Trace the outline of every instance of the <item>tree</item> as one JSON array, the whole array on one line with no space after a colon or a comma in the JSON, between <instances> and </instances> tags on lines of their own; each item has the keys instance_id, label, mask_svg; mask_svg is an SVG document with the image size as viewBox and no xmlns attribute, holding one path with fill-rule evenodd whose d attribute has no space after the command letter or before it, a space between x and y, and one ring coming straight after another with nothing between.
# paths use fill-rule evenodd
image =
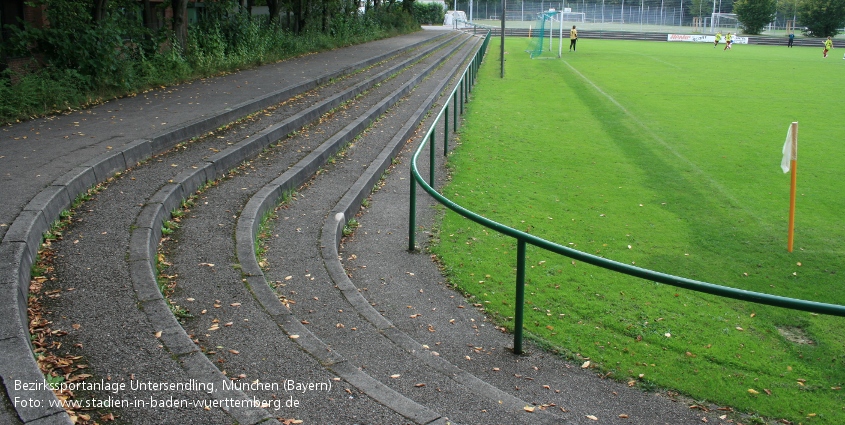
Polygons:
<instances>
[{"instance_id":1,"label":"tree","mask_svg":"<svg viewBox=\"0 0 845 425\"><path fill-rule=\"evenodd\" d=\"M736 13L738 19L747 34L760 34L763 28L774 20L776 12L776 0L739 0L734 3L734 13Z\"/></svg>"},{"instance_id":2,"label":"tree","mask_svg":"<svg viewBox=\"0 0 845 425\"><path fill-rule=\"evenodd\" d=\"M821 37L834 36L839 33L839 29L845 24L845 1L841 0L801 0L798 14L800 23L806 27L803 34L814 37Z\"/></svg>"},{"instance_id":3,"label":"tree","mask_svg":"<svg viewBox=\"0 0 845 425\"><path fill-rule=\"evenodd\" d=\"M691 0L689 1L685 1L684 4L685 8L687 9L690 16L701 17L710 16L713 11L713 4L712 0Z\"/></svg>"},{"instance_id":4,"label":"tree","mask_svg":"<svg viewBox=\"0 0 845 425\"><path fill-rule=\"evenodd\" d=\"M171 0L171 6L173 14L172 17L172 27L176 40L181 48L185 49L187 46L187 0Z\"/></svg>"}]
</instances>

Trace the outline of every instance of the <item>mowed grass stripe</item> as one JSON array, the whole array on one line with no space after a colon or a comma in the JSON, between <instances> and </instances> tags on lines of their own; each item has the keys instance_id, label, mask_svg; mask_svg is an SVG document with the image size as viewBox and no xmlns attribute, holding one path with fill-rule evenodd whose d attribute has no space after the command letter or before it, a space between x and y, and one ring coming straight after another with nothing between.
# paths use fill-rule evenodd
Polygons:
<instances>
[{"instance_id":1,"label":"mowed grass stripe","mask_svg":"<svg viewBox=\"0 0 845 425\"><path fill-rule=\"evenodd\" d=\"M498 78L497 47L492 46L469 105L459 147L450 160L455 176L443 193L472 210L510 226L583 251L667 273L750 290L845 305L840 275L845 258L841 172L845 167L841 141L845 140L838 103L845 90L834 82L845 69L845 61L823 60L817 49L741 45L727 52L702 44L583 40L577 53L565 54L563 60L528 60L520 39L507 39L506 78ZM674 389L694 397L769 416L808 423L844 423L842 385L845 380L845 320L734 301L623 276L528 247L526 330L535 338L570 355L589 358L618 379ZM504 326L512 326L516 242L447 212L435 251L443 260L452 281L480 301ZM796 252L786 254L786 221L790 178L779 170L780 152L789 122L799 121L799 189Z\"/></svg>"}]
</instances>

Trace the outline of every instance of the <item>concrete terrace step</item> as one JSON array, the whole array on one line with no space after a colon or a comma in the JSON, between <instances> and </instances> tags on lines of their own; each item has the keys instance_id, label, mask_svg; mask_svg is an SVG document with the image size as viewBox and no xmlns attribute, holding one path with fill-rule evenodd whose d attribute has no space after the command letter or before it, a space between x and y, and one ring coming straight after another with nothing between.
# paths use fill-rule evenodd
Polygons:
<instances>
[{"instance_id":1,"label":"concrete terrace step","mask_svg":"<svg viewBox=\"0 0 845 425\"><path fill-rule=\"evenodd\" d=\"M227 380L202 353L192 340L202 344L203 337L193 329L190 337L174 319L157 290L153 274L154 249L161 233L161 223L182 198L205 180L220 176L261 150L256 144L267 145L277 138L292 133L304 123L294 119L298 115L313 121L329 110L338 108L340 100L354 98L362 89L371 88L366 98L381 99L375 92L386 89L407 74L417 79L414 66L389 80L383 80L430 52L422 51L416 54L373 70L370 74L357 74L354 78L362 79L348 90L328 96L318 93L316 97L325 99L322 108L304 107L293 117L283 120L281 127L273 126L235 143L213 137L186 145L146 166L141 166L113 182L93 200L84 205L91 210L79 218L84 222L66 232L66 239L57 248L60 258L75 254L84 259L84 267L76 261L61 262L56 268L69 273L62 280L64 284L78 289L62 296L60 310L70 310L65 316L55 319L55 325L64 328L75 322L82 324L82 328L70 334L79 340L87 339L83 345L91 348L85 352L92 364L90 370L103 374L123 368L123 375L131 373L138 379L147 379L157 382L193 380L218 383ZM115 359L109 357L111 351L97 348L111 345L112 336L122 332L136 336L132 341L126 341L127 347L145 347L145 343L165 348L178 360L181 370L151 361L141 362L134 358L131 351ZM155 423L177 421L218 423L221 419L201 419L188 409L146 411L142 408L126 408L120 414L134 423ZM280 146L288 149L289 155L283 155L271 164L282 170L263 175L268 179L284 170L288 161L313 149L289 139ZM226 411L232 419L242 423L255 423L268 419L268 413L261 409L231 408ZM223 240L231 241L222 228L213 226L209 235L209 227L201 226L204 233L199 239L201 250L187 249L194 255L209 256L207 250L217 236L223 235ZM218 400L249 400L242 390L217 390L211 396ZM214 222L224 222L234 208L226 210L215 203L211 209ZM134 214L126 214L127 205L139 205L139 198L149 197L134 224L130 222ZM246 179L236 175L233 179L238 186L233 193L225 193L224 200L237 200ZM104 310L116 309L125 313L121 316L113 310L98 320L85 316L97 306ZM299 132L303 135L335 132L318 124ZM316 159L323 160L342 142L339 138L332 146L323 146ZM289 376L295 376L297 370L312 371L320 366L306 363L301 368L285 369ZM98 269L118 278L106 279L91 274ZM225 270L236 272L236 268L208 268L221 276ZM218 352L213 346L201 351L223 356L230 352ZM128 265L120 261L120 252L127 252L126 244L129 252ZM130 310L133 302L139 302L141 317ZM180 290L190 285L186 278L180 277ZM243 357L252 352L251 347L241 347ZM369 412L380 409L377 405L358 410ZM131 236L119 234L126 228L134 229ZM132 287L126 288L125 275L131 276ZM323 413L354 410L337 407ZM155 397L169 398L168 392L158 392ZM191 393L174 395L181 399L190 398ZM127 289L131 290L128 296L114 296ZM218 193L224 182L208 192ZM247 169L243 175L261 176ZM342 131L338 135L350 138L355 136ZM197 155L210 157L197 163ZM397 100L403 93L397 92L391 96ZM193 248L192 239L188 238L185 244ZM199 284L214 284L200 278ZM203 294L210 294L214 289L204 289ZM259 317L248 315L259 324ZM90 233L95 238L81 239ZM309 93L303 98L307 101L313 95ZM216 264L228 264L226 258ZM243 136L231 135L233 141ZM197 303L202 299L202 295L196 295ZM275 376L272 381L278 382L282 379ZM330 86L324 91L337 91ZM161 186L152 196L150 191ZM133 287L137 299L131 296ZM84 332L87 326L94 332ZM414 87L413 79L407 86ZM150 354L154 359L162 356Z\"/></svg>"},{"instance_id":2,"label":"concrete terrace step","mask_svg":"<svg viewBox=\"0 0 845 425\"><path fill-rule=\"evenodd\" d=\"M440 37L444 33L429 32L377 42L348 49L345 55L334 52L309 56L313 62L300 59L249 72L247 76L272 78L267 85L276 88L269 93L265 90L238 90L251 81L231 77L219 79L214 87L200 87L192 98L222 94L223 100L206 110L198 110L184 98L139 101L128 99L105 105L85 112L83 118L56 117L4 128L0 161L6 162L3 188L4 206L26 205L10 226L0 226L4 238L0 250L3 260L0 270L0 289L4 292L0 309L3 324L0 328L0 372L9 398L20 397L39 399L40 407L15 406L7 399L3 406L18 407L14 412L4 411L5 416L25 422L68 420L61 410L43 407L54 398L49 391L18 391L13 386L15 379L38 383L40 375L30 353L28 331L22 324L27 322L25 301L29 282L29 266L38 247L41 234L74 197L93 184L173 144L181 137L193 137L255 110L259 110L290 96ZM137 136L134 132L150 131L145 127L151 120L142 110L152 103L158 111L183 109L181 113L174 113L168 118L184 120L180 124L171 122L173 130L161 132L156 136L115 149L102 149L105 144L120 146L119 140ZM61 146L63 149L48 149L47 145L68 131L67 127L78 128L85 134L95 134L95 140ZM36 169L49 179L60 177L26 204L30 192L37 189L39 183L22 170ZM118 118L116 113L113 117L85 122L85 116L116 112L121 108L132 109L133 113ZM99 157L85 160L86 156L96 156L101 149L108 151ZM26 148L38 151L40 155L27 156ZM11 221L9 212L4 210L3 222ZM129 121L119 128L113 124L121 121ZM77 119L72 127L62 122ZM114 279L125 279L126 275L110 277ZM236 108L228 107L230 103L238 103Z\"/></svg>"}]
</instances>

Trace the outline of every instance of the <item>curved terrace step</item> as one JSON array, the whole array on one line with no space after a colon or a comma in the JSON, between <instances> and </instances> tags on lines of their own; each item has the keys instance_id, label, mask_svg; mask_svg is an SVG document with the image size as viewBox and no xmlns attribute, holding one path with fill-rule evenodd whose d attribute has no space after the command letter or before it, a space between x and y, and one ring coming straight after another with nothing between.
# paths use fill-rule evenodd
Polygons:
<instances>
[{"instance_id":1,"label":"curved terrace step","mask_svg":"<svg viewBox=\"0 0 845 425\"><path fill-rule=\"evenodd\" d=\"M4 260L0 269L4 294L0 312L4 315L0 338L0 350L3 378L9 397L24 396L37 399L42 406L18 407L16 411L7 415L26 422L49 420L61 422L67 418L60 409L49 409L44 407L53 397L49 391L28 391L24 394L11 386L15 379L31 382L38 382L40 374L31 357L26 328L21 325L26 322L24 302L29 281L29 266L40 241L41 234L77 194L96 182L105 180L112 172L121 170L149 156L153 151L175 140L172 134L163 134L154 139L133 142L115 154L105 154L66 174L32 200L4 235L4 240L0 249ZM367 66L413 47L417 47L424 42L442 36L436 34L418 38L409 43L403 43L387 52L369 52L364 60L358 60L359 67ZM177 133L184 135L192 131L202 133L217 126L221 116L232 113L229 109L209 119L196 119L180 128ZM273 96L286 95L312 87L317 83L307 82L265 96L257 101L244 103L239 110L242 114L253 103L252 108L263 108L267 100ZM325 80L349 73L353 70L348 67L340 72L331 72L318 77L306 76L315 80ZM116 279L126 278L126 275L115 275ZM106 236L110 240L115 240L114 236Z\"/></svg>"},{"instance_id":2,"label":"curved terrace step","mask_svg":"<svg viewBox=\"0 0 845 425\"><path fill-rule=\"evenodd\" d=\"M415 374L428 377L428 383L413 388L431 387L431 391L419 389L408 398L422 397L420 393L450 390L453 399L460 399L467 405L473 404L472 388L462 388L447 377L436 378L438 371L421 365L415 357L408 357L385 339L380 330L361 320L342 298L332 297L333 293L301 299L296 296L297 292L287 293L300 279L324 287L330 281L308 246L310 239L314 245L320 230L319 221L333 205L332 199L339 199L348 186L339 183L355 176L359 164L366 166L367 171L353 186L356 190L346 192L356 198L363 191L370 191L366 181L374 182L414 130L421 116L436 99L440 90L423 89L420 94L428 97L409 120L391 124L395 119L389 117L375 126L351 152L350 157L308 186L290 206L280 211L280 227L272 231L281 235L277 242L296 249L298 255L284 254L281 266L273 267L274 260L270 260L270 274L289 273L296 266L305 267L305 274L289 279L279 276L277 291L299 300L291 308L316 302L303 312L295 312L296 318L288 318L283 326L287 332L300 335L299 341L315 356L324 357L330 352L345 353L343 358L334 357L323 360L331 364L329 368L350 362L360 365L366 372L399 391L408 392L388 376ZM275 182L268 191L261 191L247 206L242 214L238 228L239 260L252 276L248 277L250 286L268 310L278 303L275 295L266 290L265 275L254 259L252 234L255 223L267 208L272 208L277 197L270 192L279 185ZM401 125L404 131L399 131L381 152L371 152L370 158L377 154L377 159L368 165L360 157L359 145L383 132L380 128L391 125L395 128ZM509 414L494 403L487 408L504 422L511 422L517 418L505 419ZM341 335L328 345L323 339L325 329L338 329ZM342 340L359 341L363 346L344 352L341 346L349 346ZM410 411L405 416L417 423L424 423ZM437 84L441 90L445 82L433 81L425 84ZM275 254L275 240L267 251ZM390 368L403 373L384 374ZM298 220L301 211L310 211L302 214L304 222ZM320 335L313 334L310 329L319 329ZM387 363L378 366L379 372L375 372L377 363ZM477 419L464 417L470 423ZM518 403L518 411L526 405ZM249 258L253 258L253 265L248 265ZM509 402L511 397L500 397ZM308 318L297 323L302 316ZM355 334L342 334L350 330ZM437 401L429 399L427 405ZM453 419L454 407L450 406ZM302 225L295 229L289 226ZM289 241L295 237L296 242Z\"/></svg>"},{"instance_id":3,"label":"curved terrace step","mask_svg":"<svg viewBox=\"0 0 845 425\"><path fill-rule=\"evenodd\" d=\"M209 379L219 382L225 379L200 353L179 325L174 320L157 290L152 273L151 260L155 257L154 248L158 239L161 220L178 204L183 192L190 193L190 186L200 184L205 178L223 173L246 157L245 150L258 150L251 146L274 138L267 139L266 133L271 132L283 135L294 130L289 126L298 119L288 119L278 126L250 137L228 148L218 145L220 152L199 166L192 166L173 178L149 199L135 222L129 253L130 272L141 309L146 315L151 327L148 334L156 334L160 340L180 362L182 368L189 378L204 382ZM353 97L365 87L370 87L377 83L383 87L387 84L378 82L394 73L406 64L401 63L381 71L376 78L371 78L321 103L323 112L338 106L336 99ZM254 423L268 419L258 409L232 408L228 413L240 423ZM144 193L144 190L119 188L120 182L115 182L114 186L103 192L101 196L129 193L133 194ZM213 397L227 400L231 398L245 400L246 396L240 391L215 391ZM295 116L316 118L320 115L314 108L307 108ZM160 160L165 170L174 161L185 162L181 153L175 157ZM144 185L139 169L137 174L133 173L132 182ZM131 202L113 200L103 204L120 205L131 204ZM105 207L95 212L98 217L109 215ZM204 142L200 148L217 149ZM331 148L316 156L323 159ZM410 62L425 54L423 51L417 56L406 61ZM292 149L299 151L298 146L289 141ZM302 132L310 131L319 132L317 127ZM396 93L392 98L397 99L402 93ZM89 253L86 258L95 257L94 253ZM151 178L161 178L155 172ZM193 146L185 146L186 152ZM224 162L232 165L218 165ZM334 141L335 147L340 141Z\"/></svg>"}]
</instances>

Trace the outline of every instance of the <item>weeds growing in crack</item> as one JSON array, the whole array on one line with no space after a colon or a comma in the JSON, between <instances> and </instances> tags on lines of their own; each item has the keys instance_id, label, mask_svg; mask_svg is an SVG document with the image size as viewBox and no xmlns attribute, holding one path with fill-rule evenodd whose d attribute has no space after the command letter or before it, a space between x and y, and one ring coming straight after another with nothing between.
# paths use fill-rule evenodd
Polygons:
<instances>
[{"instance_id":1,"label":"weeds growing in crack","mask_svg":"<svg viewBox=\"0 0 845 425\"><path fill-rule=\"evenodd\" d=\"M44 233L39 251L30 269L30 282L27 302L28 326L30 341L36 362L43 375L46 383L60 401L67 402L62 406L73 423L87 423L91 420L90 409L83 410L81 405L76 405L70 401L83 396L81 392L72 392L61 384L81 382L93 375L84 372L88 367L83 357L76 351L82 348L81 343L63 345L61 339L69 332L51 327L54 323L46 317L50 313L45 306L46 301L60 297L62 291L70 291L74 288L56 288L52 282L56 281L54 265L55 252L52 244L62 240L65 232L72 224L75 210L105 187L105 183L93 187L77 196L69 209L61 211L58 219L51 224L49 229ZM112 415L109 411L97 411L104 417ZM73 328L81 326L74 323ZM64 345L65 349L60 351Z\"/></svg>"},{"instance_id":2,"label":"weeds growing in crack","mask_svg":"<svg viewBox=\"0 0 845 425\"><path fill-rule=\"evenodd\" d=\"M347 237L353 234L356 229L360 226L359 222L354 218L349 219L343 228L342 233L344 237Z\"/></svg>"}]
</instances>

